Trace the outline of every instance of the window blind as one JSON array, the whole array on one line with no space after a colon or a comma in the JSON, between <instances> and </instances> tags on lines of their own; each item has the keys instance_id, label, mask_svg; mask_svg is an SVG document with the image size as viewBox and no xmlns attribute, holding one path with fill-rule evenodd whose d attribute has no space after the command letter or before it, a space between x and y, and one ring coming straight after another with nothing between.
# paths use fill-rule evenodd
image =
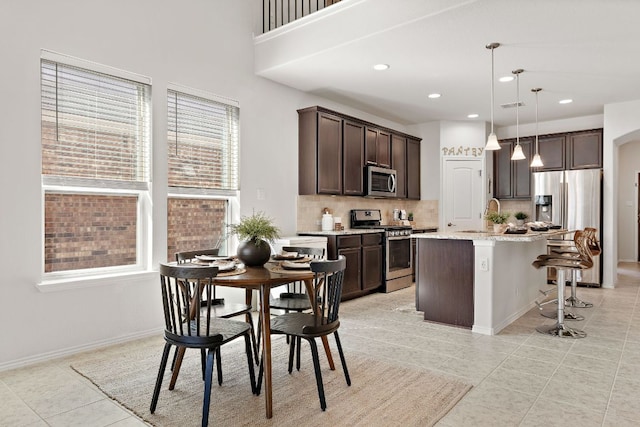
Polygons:
<instances>
[{"instance_id":1,"label":"window blind","mask_svg":"<svg viewBox=\"0 0 640 427\"><path fill-rule=\"evenodd\" d=\"M168 90L168 181L170 187L180 187L219 190L239 190L238 174L239 110L237 106L173 90Z\"/></svg>"},{"instance_id":2,"label":"window blind","mask_svg":"<svg viewBox=\"0 0 640 427\"><path fill-rule=\"evenodd\" d=\"M42 132L42 174L51 177L74 177L92 180L110 180L138 183L149 182L150 111L150 85L82 68L42 59L41 66Z\"/></svg>"}]
</instances>

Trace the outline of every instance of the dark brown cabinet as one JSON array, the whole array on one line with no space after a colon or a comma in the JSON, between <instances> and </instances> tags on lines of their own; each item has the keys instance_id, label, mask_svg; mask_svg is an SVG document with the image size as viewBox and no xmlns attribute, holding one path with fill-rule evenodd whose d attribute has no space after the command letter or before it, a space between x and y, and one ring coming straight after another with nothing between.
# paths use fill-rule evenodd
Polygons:
<instances>
[{"instance_id":1,"label":"dark brown cabinet","mask_svg":"<svg viewBox=\"0 0 640 427\"><path fill-rule=\"evenodd\" d=\"M500 199L512 197L511 180L512 167L511 162L512 146L511 142L499 142L501 149L494 151L494 197Z\"/></svg>"},{"instance_id":2,"label":"dark brown cabinet","mask_svg":"<svg viewBox=\"0 0 640 427\"><path fill-rule=\"evenodd\" d=\"M513 198L531 198L531 171L530 164L533 156L532 143L532 139L520 139L520 144L526 158L523 160L513 161L512 188Z\"/></svg>"},{"instance_id":3,"label":"dark brown cabinet","mask_svg":"<svg viewBox=\"0 0 640 427\"><path fill-rule=\"evenodd\" d=\"M343 281L342 300L361 296L379 289L383 282L383 233L365 233L363 234L351 234L331 235L327 236L327 258L332 259L337 259L338 255L344 255L346 259L346 268Z\"/></svg>"},{"instance_id":4,"label":"dark brown cabinet","mask_svg":"<svg viewBox=\"0 0 640 427\"><path fill-rule=\"evenodd\" d=\"M501 199L527 199L531 197L531 173L539 171L557 171L577 169L602 168L602 129L539 136L538 143L538 151L543 163L543 167L533 169L529 165L535 152L535 137L520 138L520 142L527 160L511 161L510 159L516 140L506 140L500 141L501 149L494 152L494 197Z\"/></svg>"},{"instance_id":5,"label":"dark brown cabinet","mask_svg":"<svg viewBox=\"0 0 640 427\"><path fill-rule=\"evenodd\" d=\"M418 258L416 280L416 310L424 312L424 320L470 328L472 328L474 319L474 248L472 240L461 240L419 239L417 243Z\"/></svg>"},{"instance_id":6,"label":"dark brown cabinet","mask_svg":"<svg viewBox=\"0 0 640 427\"><path fill-rule=\"evenodd\" d=\"M366 163L382 167L390 167L391 153L391 137L390 132L374 127L368 127L366 129L366 134L365 153Z\"/></svg>"},{"instance_id":7,"label":"dark brown cabinet","mask_svg":"<svg viewBox=\"0 0 640 427\"><path fill-rule=\"evenodd\" d=\"M593 131L569 134L566 141L566 157L567 159L566 168L572 170L576 169L597 168L602 168L602 130L598 130Z\"/></svg>"},{"instance_id":8,"label":"dark brown cabinet","mask_svg":"<svg viewBox=\"0 0 640 427\"><path fill-rule=\"evenodd\" d=\"M419 153L421 139L388 129L318 106L298 110L299 139L298 144L298 195L313 195L317 194L359 196L365 195L365 167L369 164L389 168L394 164L400 169L400 178L398 198L420 199L420 162ZM397 140L392 154L392 135Z\"/></svg>"},{"instance_id":9,"label":"dark brown cabinet","mask_svg":"<svg viewBox=\"0 0 640 427\"><path fill-rule=\"evenodd\" d=\"M412 271L413 269L412 276L412 281L415 282L416 278L417 254L417 239L412 237L411 242L411 247ZM437 232L437 227L429 227L431 228L417 229L413 229L411 233L417 234L424 233Z\"/></svg>"},{"instance_id":10,"label":"dark brown cabinet","mask_svg":"<svg viewBox=\"0 0 640 427\"><path fill-rule=\"evenodd\" d=\"M526 158L523 160L512 161L511 158L517 140L505 140L499 142L502 149L494 151L494 197L501 199L525 199L531 197L531 169L529 165L533 154L532 145L532 140L529 138L521 138L519 141Z\"/></svg>"},{"instance_id":11,"label":"dark brown cabinet","mask_svg":"<svg viewBox=\"0 0 640 427\"><path fill-rule=\"evenodd\" d=\"M598 168L602 168L602 129L591 130L552 135L547 135L539 137L539 152L544 166L535 170L539 171L553 171Z\"/></svg>"},{"instance_id":12,"label":"dark brown cabinet","mask_svg":"<svg viewBox=\"0 0 640 427\"><path fill-rule=\"evenodd\" d=\"M421 163L420 152L420 140L416 140L409 138L407 140L407 199L420 200L421 196L420 183L420 167Z\"/></svg>"},{"instance_id":13,"label":"dark brown cabinet","mask_svg":"<svg viewBox=\"0 0 640 427\"><path fill-rule=\"evenodd\" d=\"M338 195L342 193L342 174L340 173L342 164L342 118L333 114L315 109L306 109L299 111L299 194L327 194Z\"/></svg>"},{"instance_id":14,"label":"dark brown cabinet","mask_svg":"<svg viewBox=\"0 0 640 427\"><path fill-rule=\"evenodd\" d=\"M362 291L370 291L378 289L382 285L383 273L382 269L383 263L383 249L382 245L383 236L379 233L367 234L362 235Z\"/></svg>"},{"instance_id":15,"label":"dark brown cabinet","mask_svg":"<svg viewBox=\"0 0 640 427\"><path fill-rule=\"evenodd\" d=\"M365 127L363 124L348 120L344 120L343 125L343 167L342 171L343 179L343 189L342 194L347 195L364 195L364 151Z\"/></svg>"},{"instance_id":16,"label":"dark brown cabinet","mask_svg":"<svg viewBox=\"0 0 640 427\"><path fill-rule=\"evenodd\" d=\"M539 137L539 153L543 163L543 167L536 168L536 171L555 171L564 170L565 166L565 135L552 135L548 136L543 136Z\"/></svg>"},{"instance_id":17,"label":"dark brown cabinet","mask_svg":"<svg viewBox=\"0 0 640 427\"><path fill-rule=\"evenodd\" d=\"M396 170L396 194L398 198L407 198L407 138L396 135L392 135L391 144L392 155L391 160L391 168Z\"/></svg>"},{"instance_id":18,"label":"dark brown cabinet","mask_svg":"<svg viewBox=\"0 0 640 427\"><path fill-rule=\"evenodd\" d=\"M360 279L361 273L360 269L362 261L360 248L348 248L344 249L340 249L338 253L345 256L347 265L344 276L343 282L342 299L345 299L351 297L360 293Z\"/></svg>"}]
</instances>

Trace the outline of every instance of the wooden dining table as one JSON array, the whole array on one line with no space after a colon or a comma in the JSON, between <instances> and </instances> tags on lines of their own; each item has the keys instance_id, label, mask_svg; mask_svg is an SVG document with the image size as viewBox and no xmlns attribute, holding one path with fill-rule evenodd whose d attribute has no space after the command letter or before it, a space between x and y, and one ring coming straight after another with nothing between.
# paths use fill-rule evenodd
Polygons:
<instances>
[{"instance_id":1,"label":"wooden dining table","mask_svg":"<svg viewBox=\"0 0 640 427\"><path fill-rule=\"evenodd\" d=\"M304 281L306 288L307 294L311 296L312 307L316 307L312 298L315 294L314 287L314 273L309 270L287 270L282 268L278 262L269 262L262 267L244 267L245 271L238 274L217 275L214 279L216 286L225 286L245 289L245 297L247 306L251 304L253 290L259 290L260 302L259 306L262 335L262 352L264 360L264 373L266 417L271 419L273 414L272 399L272 367L270 321L270 305L269 300L271 288L279 286L296 281ZM323 343L331 370L335 369L326 337L323 337Z\"/></svg>"}]
</instances>

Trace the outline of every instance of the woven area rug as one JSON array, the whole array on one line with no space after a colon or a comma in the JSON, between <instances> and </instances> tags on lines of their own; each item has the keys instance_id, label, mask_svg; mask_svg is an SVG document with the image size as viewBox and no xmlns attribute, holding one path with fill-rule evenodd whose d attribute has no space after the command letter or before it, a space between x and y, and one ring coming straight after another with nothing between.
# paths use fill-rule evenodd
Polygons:
<instances>
[{"instance_id":1,"label":"woven area rug","mask_svg":"<svg viewBox=\"0 0 640 427\"><path fill-rule=\"evenodd\" d=\"M210 416L210 425L229 426L432 426L454 406L472 386L463 382L426 371L418 371L381 362L359 353L346 353L352 385L347 387L337 351L331 338L336 370L330 371L320 345L322 370L327 406L325 413L320 409L312 362L308 345L303 344L300 371L287 372L287 346L282 336L273 338L273 419L265 419L264 394L255 397L251 392L243 340L238 340L222 348L223 384L218 387L214 371ZM188 350L175 389L168 391L169 375L165 376L157 408L154 414L148 412L164 342L161 338L150 338L76 356L71 362L71 368L87 378L109 396L154 426L200 426L204 383L201 378L200 358L198 350Z\"/></svg>"}]
</instances>

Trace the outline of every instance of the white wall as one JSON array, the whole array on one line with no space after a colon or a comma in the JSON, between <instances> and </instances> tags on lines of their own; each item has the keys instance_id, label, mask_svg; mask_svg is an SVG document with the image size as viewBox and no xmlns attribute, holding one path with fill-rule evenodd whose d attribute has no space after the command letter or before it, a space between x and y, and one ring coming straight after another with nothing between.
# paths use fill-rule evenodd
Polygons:
<instances>
[{"instance_id":1,"label":"white wall","mask_svg":"<svg viewBox=\"0 0 640 427\"><path fill-rule=\"evenodd\" d=\"M618 194L616 190L618 185L619 155L619 146L631 141L640 140L640 100L606 105L604 111L603 154L603 237L602 245L604 258L603 281L603 287L613 287L616 282L616 273L618 258L618 248L614 236L617 236L618 226Z\"/></svg>"},{"instance_id":2,"label":"white wall","mask_svg":"<svg viewBox=\"0 0 640 427\"><path fill-rule=\"evenodd\" d=\"M620 261L637 261L638 235L638 222L637 218L638 208L638 175L640 172L640 141L631 141L619 147L618 192L618 218L617 243L618 257Z\"/></svg>"},{"instance_id":3,"label":"white wall","mask_svg":"<svg viewBox=\"0 0 640 427\"><path fill-rule=\"evenodd\" d=\"M604 115L592 115L567 119L538 122L538 134L541 135L576 131L600 128L603 127ZM507 139L516 137L516 125L506 126L496 129L496 133L499 139ZM531 136L535 136L536 132L535 127L535 123L529 123L527 124L520 124L518 132L520 137Z\"/></svg>"},{"instance_id":4,"label":"white wall","mask_svg":"<svg viewBox=\"0 0 640 427\"><path fill-rule=\"evenodd\" d=\"M0 81L0 115L4 118L0 130L0 180L3 184L2 205L0 209L0 257L7 267L0 283L3 327L0 331L0 370L65 353L160 331L162 320L155 273L144 280L112 282L93 287L43 293L34 286L41 280L42 261L42 200L40 182L40 98L39 61L42 48L149 76L153 79L153 267L166 256L166 89L169 81L238 100L241 108L241 214L250 214L253 209L262 210L274 218L285 235L295 232L297 181L297 109L317 104L403 131L402 126L296 91L255 76L253 72L253 30L259 23L261 1L193 0L188 2L149 0L113 0L107 3L81 0L3 0L0 4L0 15L4 18L0 30L3 77ZM257 189L264 190L265 200L257 200Z\"/></svg>"}]
</instances>

